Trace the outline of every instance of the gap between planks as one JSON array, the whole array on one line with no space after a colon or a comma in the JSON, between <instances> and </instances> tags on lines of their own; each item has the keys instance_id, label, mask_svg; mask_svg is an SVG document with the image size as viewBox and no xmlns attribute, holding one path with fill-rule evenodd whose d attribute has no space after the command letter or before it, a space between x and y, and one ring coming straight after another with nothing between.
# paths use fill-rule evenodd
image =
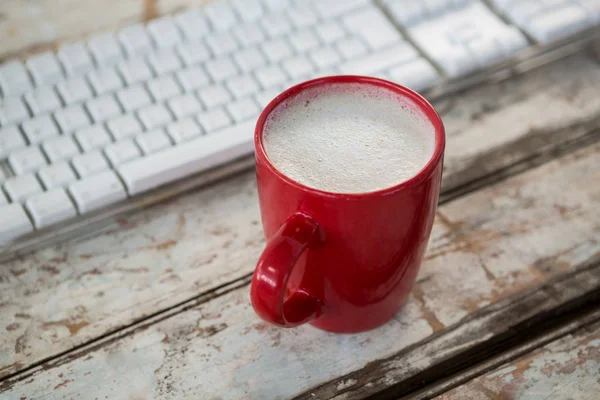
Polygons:
<instances>
[{"instance_id":1,"label":"gap between planks","mask_svg":"<svg viewBox=\"0 0 600 400\"><path fill-rule=\"evenodd\" d=\"M545 330L533 334L534 338L526 342L514 347L506 349L502 354L490 358L482 362L448 377L443 377L440 381L436 382L425 388L409 394L397 399L400 400L421 400L430 399L443 394L453 389L469 383L471 381L476 378L487 374L505 365L521 358L565 337L581 330L597 324L600 320L600 306L596 306L588 310L586 308L577 310L575 313L570 313L562 317L565 323L553 329Z\"/></svg>"},{"instance_id":2,"label":"gap between planks","mask_svg":"<svg viewBox=\"0 0 600 400\"><path fill-rule=\"evenodd\" d=\"M439 400L466 400L515 399L534 398L557 399L569 398L597 400L600 387L598 377L600 358L600 316L596 310L562 328L560 333L567 333L541 347L536 347L516 358L498 366L492 370L436 397ZM412 399L422 399L421 394ZM553 336L554 332L547 337ZM547 338L542 338L541 342Z\"/></svg>"}]
</instances>

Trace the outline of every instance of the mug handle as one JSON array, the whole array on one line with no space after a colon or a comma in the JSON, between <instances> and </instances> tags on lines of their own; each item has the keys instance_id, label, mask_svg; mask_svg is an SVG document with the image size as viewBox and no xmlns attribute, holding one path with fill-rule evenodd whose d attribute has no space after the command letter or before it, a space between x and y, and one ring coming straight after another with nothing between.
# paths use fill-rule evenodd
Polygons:
<instances>
[{"instance_id":1,"label":"mug handle","mask_svg":"<svg viewBox=\"0 0 600 400\"><path fill-rule=\"evenodd\" d=\"M287 284L292 271L298 259L306 249L316 248L324 244L324 235L318 223L311 217L301 212L297 212L287 219L280 228L270 239L257 264L252 280L250 294L253 307L256 312L263 320L282 327L292 327L300 325L315 319L321 315L323 308L323 300L309 293L304 289L297 290L284 301Z\"/></svg>"}]
</instances>

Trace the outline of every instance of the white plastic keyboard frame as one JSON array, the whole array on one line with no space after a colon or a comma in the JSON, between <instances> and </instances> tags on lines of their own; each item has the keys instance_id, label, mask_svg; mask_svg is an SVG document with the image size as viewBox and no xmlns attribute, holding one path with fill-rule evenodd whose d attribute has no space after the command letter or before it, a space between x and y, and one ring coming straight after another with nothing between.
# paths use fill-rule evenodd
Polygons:
<instances>
[{"instance_id":1,"label":"white plastic keyboard frame","mask_svg":"<svg viewBox=\"0 0 600 400\"><path fill-rule=\"evenodd\" d=\"M119 227L118 217L130 214L142 209L249 169L254 166L254 154L236 159L231 162L127 199L91 213L76 217L59 224L35 231L19 238L0 248L0 263L36 249L74 239L80 239ZM600 28L594 27L567 38L541 45L533 45L508 58L465 77L444 81L424 91L423 95L431 101L439 100L480 84L494 84L592 47L596 43L600 44Z\"/></svg>"}]
</instances>

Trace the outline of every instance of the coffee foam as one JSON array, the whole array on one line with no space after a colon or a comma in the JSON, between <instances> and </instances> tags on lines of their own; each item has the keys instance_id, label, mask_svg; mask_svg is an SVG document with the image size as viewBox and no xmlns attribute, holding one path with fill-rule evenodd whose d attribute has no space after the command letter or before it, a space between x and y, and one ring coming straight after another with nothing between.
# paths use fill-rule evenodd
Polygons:
<instances>
[{"instance_id":1,"label":"coffee foam","mask_svg":"<svg viewBox=\"0 0 600 400\"><path fill-rule=\"evenodd\" d=\"M399 184L415 176L432 158L435 145L435 128L423 112L410 100L388 89L366 84L340 83L309 89L280 104L271 112L266 121L263 136L264 148L269 159L276 168L292 179L309 187L335 193L361 193L379 190Z\"/></svg>"}]
</instances>

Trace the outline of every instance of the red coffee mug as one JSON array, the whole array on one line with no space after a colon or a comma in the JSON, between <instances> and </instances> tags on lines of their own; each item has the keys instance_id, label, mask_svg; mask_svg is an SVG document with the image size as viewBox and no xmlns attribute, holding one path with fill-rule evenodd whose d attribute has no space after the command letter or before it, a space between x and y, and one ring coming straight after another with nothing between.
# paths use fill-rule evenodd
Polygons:
<instances>
[{"instance_id":1,"label":"red coffee mug","mask_svg":"<svg viewBox=\"0 0 600 400\"><path fill-rule=\"evenodd\" d=\"M440 189L445 139L443 123L434 108L421 96L408 88L380 79L356 76L333 76L307 81L285 91L269 103L258 119L255 132L255 147L258 190L262 221L267 244L256 266L251 285L251 301L256 312L265 321L284 327L292 327L309 322L316 327L332 332L349 333L372 329L390 320L400 309L406 300L419 269L432 227ZM284 175L268 159L263 144L263 128L268 115L282 102L308 89L341 83L349 83L375 86L391 90L410 100L423 111L435 128L435 148L433 156L422 170L411 179L395 186L373 192L346 194L332 193L307 187Z\"/></svg>"}]
</instances>

